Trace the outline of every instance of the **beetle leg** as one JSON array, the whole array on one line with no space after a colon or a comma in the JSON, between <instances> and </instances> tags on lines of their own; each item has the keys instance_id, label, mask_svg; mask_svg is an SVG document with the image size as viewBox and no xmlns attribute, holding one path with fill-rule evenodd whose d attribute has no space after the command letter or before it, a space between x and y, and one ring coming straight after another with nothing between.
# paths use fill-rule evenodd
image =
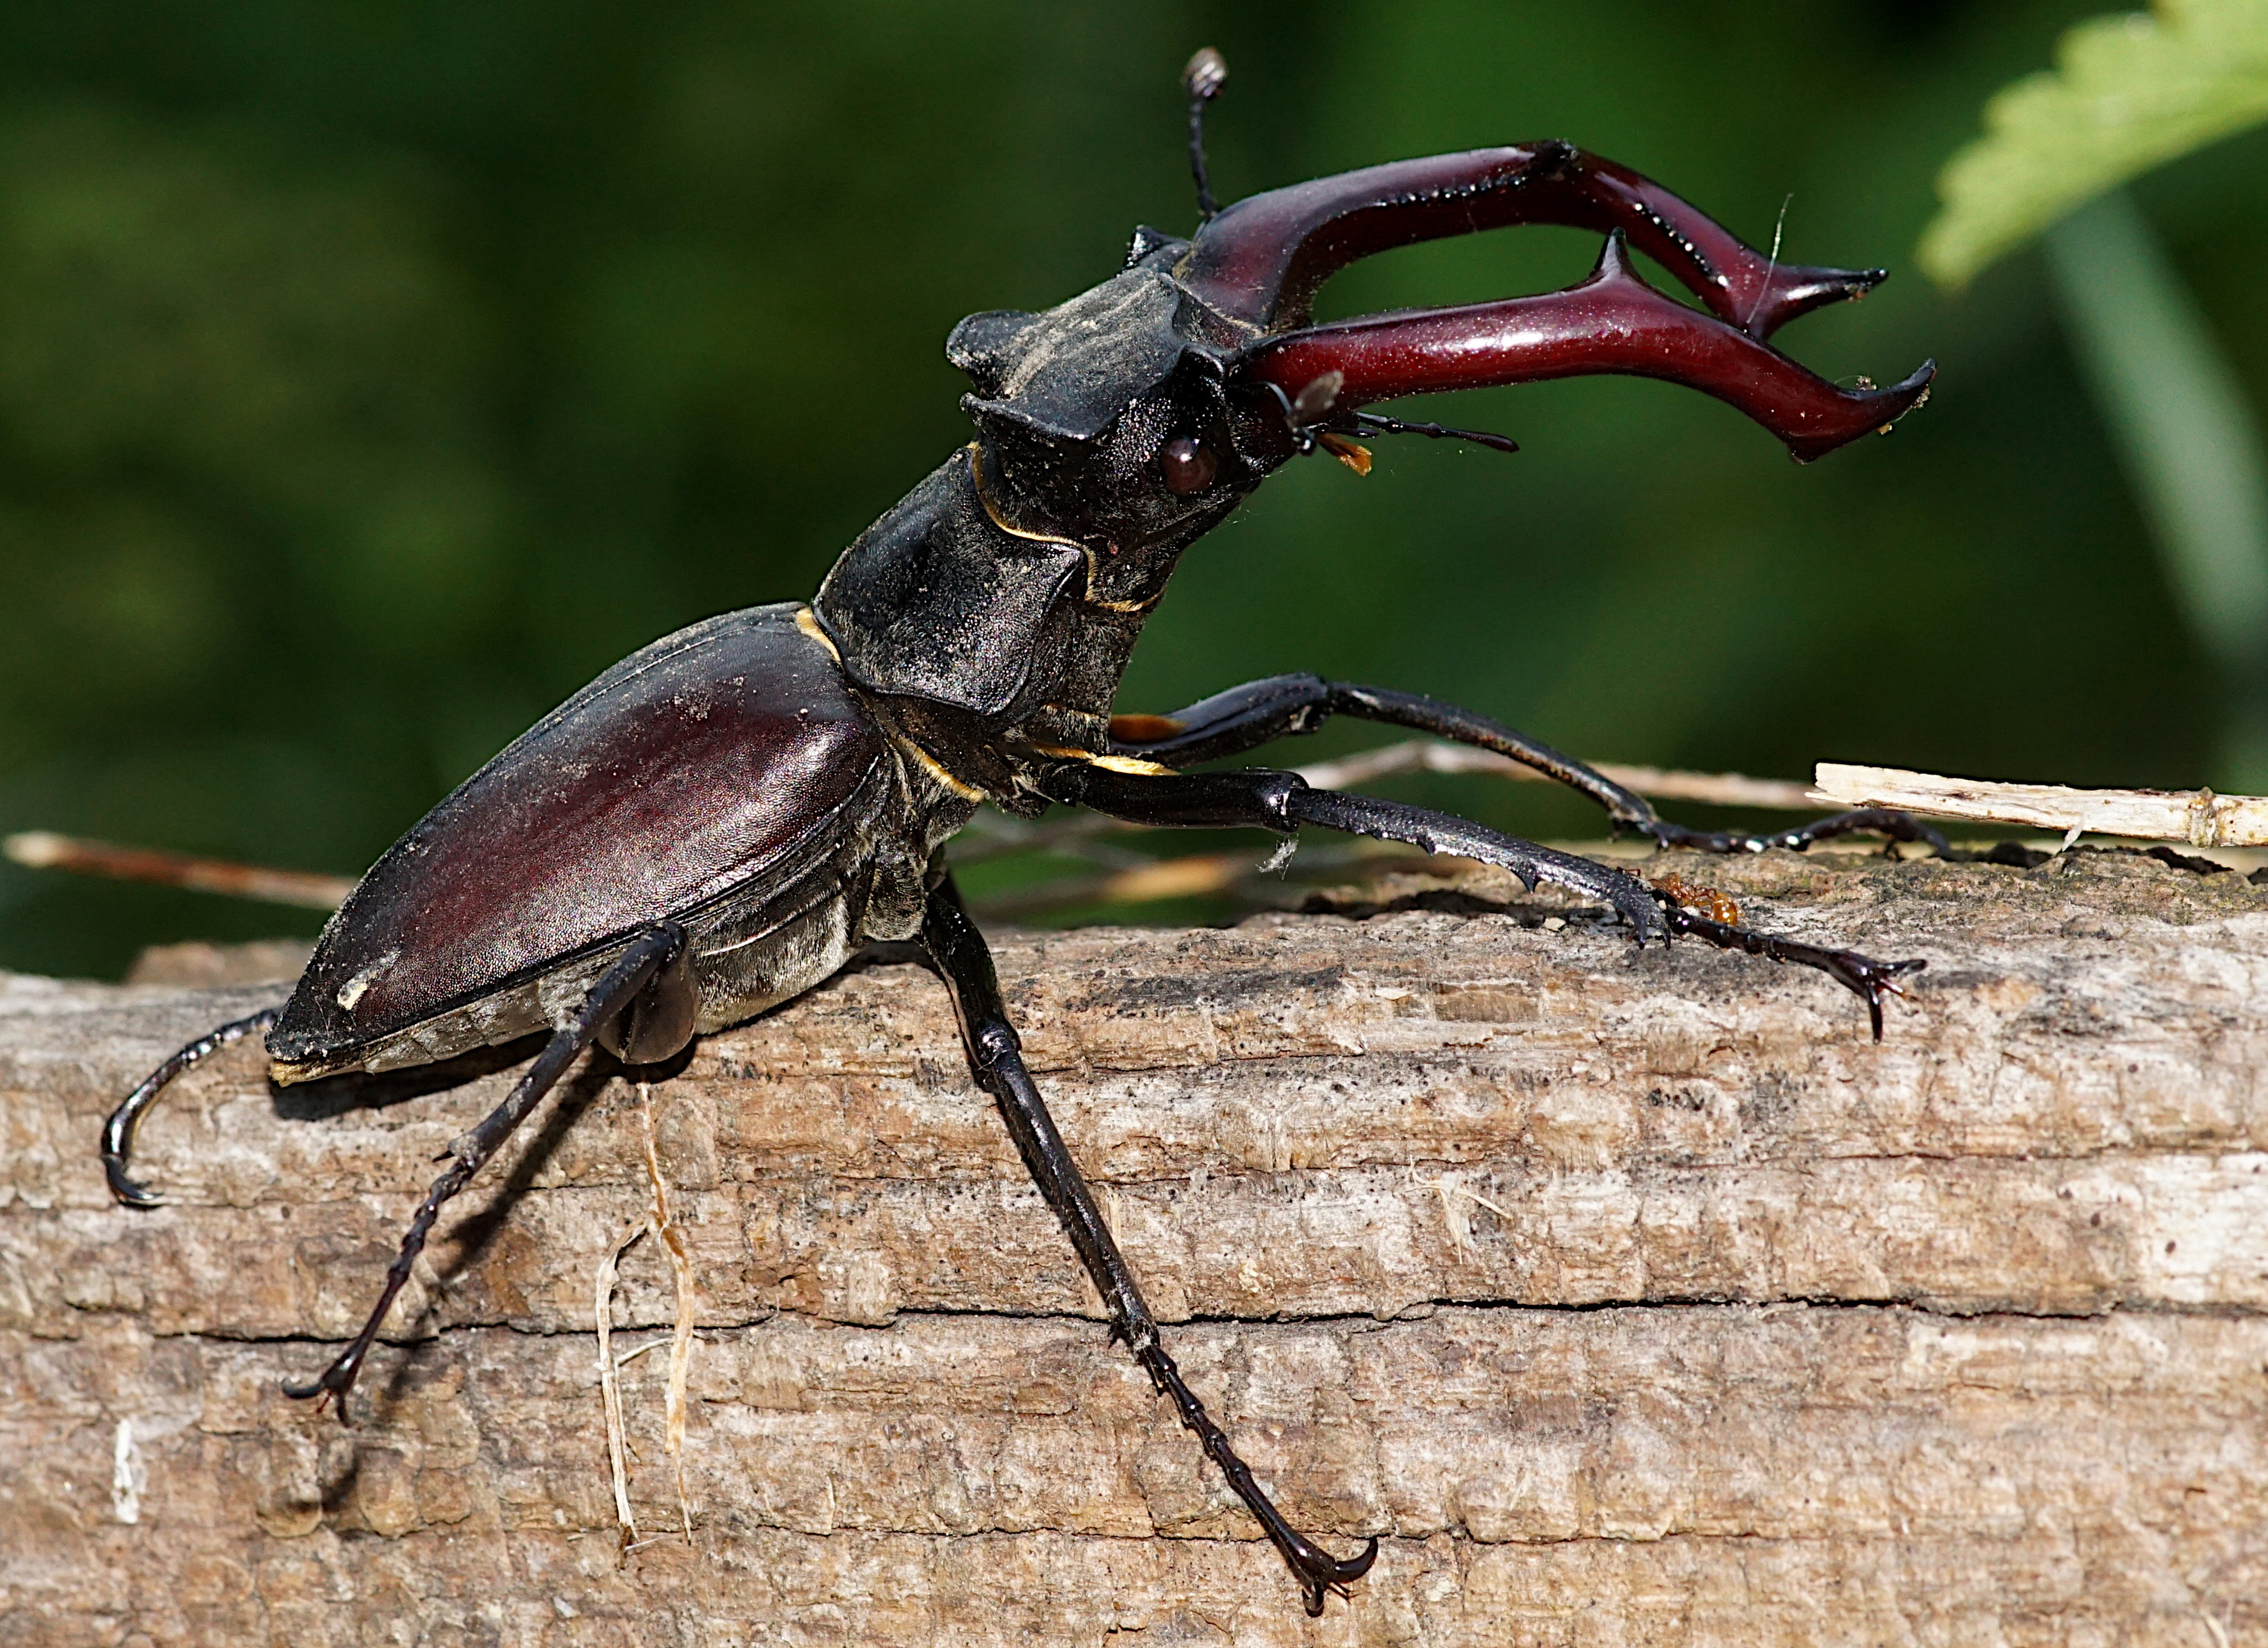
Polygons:
<instances>
[{"instance_id":1,"label":"beetle leg","mask_svg":"<svg viewBox=\"0 0 2268 1648\"><path fill-rule=\"evenodd\" d=\"M1416 845L1423 851L1466 857L1508 869L1530 887L1544 880L1603 901L1632 926L1641 945L1653 937L1687 933L1714 945L1819 969L1867 1003L1874 1040L1882 1037L1881 997L1900 992L1897 978L1926 965L1919 960L1882 962L1853 952L1830 949L1701 917L1626 872L1512 837L1448 813L1356 794L1311 788L1295 773L1262 769L1199 774L1124 772L1088 761L1067 761L1043 769L1036 788L1049 799L1086 806L1127 821L1165 827L1220 828L1255 826L1289 834L1306 825Z\"/></svg>"},{"instance_id":2,"label":"beetle leg","mask_svg":"<svg viewBox=\"0 0 2268 1648\"><path fill-rule=\"evenodd\" d=\"M1418 731L1506 756L1587 796L1605 808L1615 828L1647 836L1658 845L1718 853L1760 852L1777 846L1800 851L1815 842L1862 831L1926 843L1943 856L1953 851L1943 834L1903 812L1879 808L1857 809L1768 835L1697 831L1662 819L1643 797L1535 739L1469 710L1420 695L1300 674L1272 677L1232 688L1170 715L1114 717L1112 753L1180 767L1233 757L1284 736L1313 732L1332 714Z\"/></svg>"},{"instance_id":3,"label":"beetle leg","mask_svg":"<svg viewBox=\"0 0 2268 1648\"><path fill-rule=\"evenodd\" d=\"M1333 714L1417 730L1502 754L1583 793L1606 808L1616 822L1640 828L1653 813L1646 799L1543 743L1472 711L1419 695L1300 674L1286 674L1240 684L1168 715L1114 717L1111 752L1178 768L1234 757L1286 736L1313 733Z\"/></svg>"},{"instance_id":4,"label":"beetle leg","mask_svg":"<svg viewBox=\"0 0 2268 1648\"><path fill-rule=\"evenodd\" d=\"M1656 817L1629 826L1664 847L1678 847L1719 854L1760 852L1777 847L1801 851L1816 842L1853 834L1868 833L1883 835L1892 842L1922 842L1946 858L1955 857L1955 849L1940 831L1901 810L1866 806L1827 816L1801 826L1763 835L1724 831L1703 832Z\"/></svg>"},{"instance_id":5,"label":"beetle leg","mask_svg":"<svg viewBox=\"0 0 2268 1648\"><path fill-rule=\"evenodd\" d=\"M609 1026L686 945L685 931L674 923L664 922L641 931L593 987L573 1019L558 1028L503 1103L457 1142L453 1165L434 1182L411 1219L376 1306L350 1346L313 1380L284 1383L284 1394L294 1398L337 1399L342 1424L346 1417L346 1399L395 1299L407 1282L442 1208L469 1183L605 1026Z\"/></svg>"},{"instance_id":6,"label":"beetle leg","mask_svg":"<svg viewBox=\"0 0 2268 1648\"><path fill-rule=\"evenodd\" d=\"M1379 1550L1375 1536L1358 1557L1338 1560L1289 1524L1189 1387L1160 1341L1158 1326L1021 1056L1020 1039L1009 1019L988 946L947 876L930 894L921 940L951 988L963 1041L976 1079L996 1100L1021 1155L1045 1199L1056 1211L1109 1311L1113 1328L1217 1466L1291 1568L1310 1616L1322 1614L1326 1593L1340 1593L1370 1569Z\"/></svg>"},{"instance_id":7,"label":"beetle leg","mask_svg":"<svg viewBox=\"0 0 2268 1648\"><path fill-rule=\"evenodd\" d=\"M160 1204L160 1200L127 1173L134 1141L142 1119L170 1082L218 1048L251 1034L264 1032L276 1022L281 1008L271 1008L219 1026L176 1051L139 1084L107 1118L103 1130L101 1154L109 1188L115 1200L130 1207L151 1208Z\"/></svg>"}]
</instances>

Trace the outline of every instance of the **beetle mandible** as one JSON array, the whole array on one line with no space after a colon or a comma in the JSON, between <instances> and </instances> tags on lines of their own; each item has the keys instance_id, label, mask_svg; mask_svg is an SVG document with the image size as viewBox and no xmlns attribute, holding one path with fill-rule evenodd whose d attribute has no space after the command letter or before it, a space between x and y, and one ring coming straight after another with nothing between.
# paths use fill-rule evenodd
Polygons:
<instances>
[{"instance_id":1,"label":"beetle mandible","mask_svg":"<svg viewBox=\"0 0 2268 1648\"><path fill-rule=\"evenodd\" d=\"M1510 447L1501 438L1373 415L1365 406L1415 394L1609 372L1666 379L1729 401L1808 460L1890 423L1925 399L1932 365L1887 389L1836 387L1765 343L1794 316L1871 289L1884 272L1782 265L1644 176L1557 141L1432 157L1333 175L1214 208L1203 156L1202 114L1226 72L1209 49L1184 71L1200 224L1188 239L1138 229L1117 275L1049 312L973 314L948 339L976 435L844 551L813 600L725 613L663 638L606 672L460 785L377 862L332 918L284 1005L217 1028L166 1060L108 1118L101 1149L112 1193L131 1207L156 1202L127 1172L136 1127L168 1081L222 1044L261 1031L276 1083L430 1063L549 1028L551 1037L501 1106L465 1136L413 1217L369 1318L341 1355L291 1395L344 1402L438 1216L593 1042L636 1067L814 988L871 943L916 940L951 989L967 1056L1132 1353L1284 1556L1311 1615L1370 1569L1379 1546L1338 1559L1286 1522L1183 1379L1021 1056L984 938L963 909L942 850L983 801L1028 817L1057 802L1148 825L1347 831L1479 859L1600 900L1646 941L1678 934L1823 971L1864 999L1879 1040L1882 996L1917 967L1800 943L1712 919L1624 872L1418 806L1312 788L1290 771L1192 770L1347 714L1507 754L1599 801L1616 828L1716 852L1793 847L1859 829L1943 842L1904 815L1867 809L1766 837L1685 830L1584 764L1476 713L1415 695L1295 674L1242 684L1166 717L1111 713L1129 653L1182 554L1287 460L1321 450L1366 465L1359 435L1415 432ZM1535 222L1603 232L1594 272L1565 291L1313 325L1310 301L1330 275L1364 255L1429 239ZM1629 263L1635 246L1699 298L1705 314L1654 291Z\"/></svg>"}]
</instances>

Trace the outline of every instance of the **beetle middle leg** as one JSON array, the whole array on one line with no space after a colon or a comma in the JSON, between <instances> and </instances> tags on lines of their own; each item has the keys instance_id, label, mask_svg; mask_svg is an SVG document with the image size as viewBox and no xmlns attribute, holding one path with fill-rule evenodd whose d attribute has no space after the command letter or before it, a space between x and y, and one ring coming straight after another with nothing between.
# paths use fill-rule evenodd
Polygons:
<instances>
[{"instance_id":1,"label":"beetle middle leg","mask_svg":"<svg viewBox=\"0 0 2268 1648\"><path fill-rule=\"evenodd\" d=\"M1289 835L1304 825L1413 844L1425 852L1459 855L1508 869L1530 887L1544 880L1604 901L1631 926L1641 945L1654 936L1690 935L1716 946L1821 970L1866 1002L1874 1040L1882 1036L1881 997L1900 992L1897 979L1925 966L1918 959L1886 963L1861 954L1778 937L1702 916L1624 872L1513 837L1448 813L1357 794L1312 788L1295 773L1260 768L1196 774L1127 771L1089 760L1060 761L1042 770L1035 788L1050 800L1080 806L1131 822L1168 827L1204 828L1259 827Z\"/></svg>"},{"instance_id":2,"label":"beetle middle leg","mask_svg":"<svg viewBox=\"0 0 2268 1648\"><path fill-rule=\"evenodd\" d=\"M1469 710L1422 695L1294 673L1244 683L1167 716L1114 717L1112 752L1179 768L1236 756L1282 737L1314 732L1333 713L1414 730L1504 755L1579 791L1605 808L1615 828L1645 835L1659 845L1718 853L1760 852L1776 847L1801 850L1816 842L1855 833L1877 833L1896 841L1925 842L1944 857L1954 850L1940 832L1903 812L1880 808L1856 809L1771 834L1696 830L1661 818L1643 797L1548 745Z\"/></svg>"},{"instance_id":3,"label":"beetle middle leg","mask_svg":"<svg viewBox=\"0 0 2268 1648\"><path fill-rule=\"evenodd\" d=\"M683 1019L689 1035L691 1015L674 1001L649 1003L649 986L664 980L681 981L676 988L690 990L689 975L672 965L687 949L687 933L674 922L661 922L642 931L594 984L572 1018L557 1029L502 1104L452 1145L453 1164L431 1186L409 1223L376 1305L349 1347L314 1379L305 1382L285 1381L284 1392L293 1398L338 1399L342 1421L346 1417L346 1399L398 1293L406 1284L444 1205L466 1188L583 1051L604 1034L621 1034L624 1041L637 1041L637 1021ZM616 1027L621 1020L633 1021L627 1032Z\"/></svg>"},{"instance_id":4,"label":"beetle middle leg","mask_svg":"<svg viewBox=\"0 0 2268 1648\"><path fill-rule=\"evenodd\" d=\"M1056 1211L1108 1310L1115 1335L1123 1339L1158 1390L1172 1399L1182 1424L1197 1435L1204 1451L1260 1523L1295 1576L1308 1615L1321 1615L1327 1592L1339 1592L1370 1570L1379 1549L1376 1537L1353 1559L1336 1559L1285 1520L1187 1383L1160 1343L1158 1326L1021 1057L1020 1039L1009 1019L990 951L948 875L929 894L921 940L951 988L962 1038L976 1080L995 1100L1043 1197Z\"/></svg>"}]
</instances>

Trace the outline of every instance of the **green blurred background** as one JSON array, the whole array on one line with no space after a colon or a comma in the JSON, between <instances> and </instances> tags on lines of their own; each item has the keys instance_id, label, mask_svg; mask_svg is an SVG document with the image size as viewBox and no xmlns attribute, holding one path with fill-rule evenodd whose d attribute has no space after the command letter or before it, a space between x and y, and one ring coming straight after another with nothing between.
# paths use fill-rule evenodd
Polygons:
<instances>
[{"instance_id":1,"label":"green blurred background","mask_svg":"<svg viewBox=\"0 0 2268 1648\"><path fill-rule=\"evenodd\" d=\"M0 830L41 828L309 869L353 872L509 737L603 666L659 633L718 609L807 594L852 536L967 435L941 340L965 312L1049 304L1111 273L1132 225L1191 226L1176 72L1196 44L1219 45L1233 72L1213 122L1214 178L1225 197L1407 154L1561 135L1654 175L1761 244L1784 209L1789 260L1889 265L1895 278L1867 302L1803 320L1778 341L1829 377L1893 379L1934 355L1939 393L1897 431L1803 469L1727 408L1665 385L1605 379L1467 395L1437 415L1513 434L1520 456L1388 442L1366 482L1330 463L1294 466L1191 555L1137 656L1124 705L1159 710L1260 673L1309 668L1465 701L1588 757L1802 776L1822 757L2085 784L2191 785L2211 778L2220 681L2185 633L2029 252L1948 298L1911 269L1936 175L1995 86L2045 62L2060 29L2102 4L1471 4L1071 6L971 0L787 8L673 0L468 5L84 0L12 11L0 104ZM313 931L315 914L0 867L0 966L114 975L145 943ZM2250 390L2268 387L2268 310L2253 298L2268 242L2268 139L2256 133L2177 164L2135 188ZM1326 314L1500 296L1579 278L1597 252L1590 235L1534 229L1403 251L1350 271L1325 294ZM1539 835L1597 834L1595 815L1532 787L1432 777L1398 791ZM1315 754L1381 736L1335 726Z\"/></svg>"}]
</instances>

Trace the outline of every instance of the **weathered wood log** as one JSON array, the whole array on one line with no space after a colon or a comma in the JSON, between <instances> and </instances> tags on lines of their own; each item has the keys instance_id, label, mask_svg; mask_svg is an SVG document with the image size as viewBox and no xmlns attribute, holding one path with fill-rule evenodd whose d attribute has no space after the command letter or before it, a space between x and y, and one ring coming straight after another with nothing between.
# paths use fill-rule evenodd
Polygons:
<instances>
[{"instance_id":1,"label":"weathered wood log","mask_svg":"<svg viewBox=\"0 0 2268 1648\"><path fill-rule=\"evenodd\" d=\"M1342 1549L1381 1534L1374 1573L1310 1623L1273 1554L1101 1326L1099 1306L960 1057L943 989L912 966L876 966L703 1045L652 1096L661 1166L699 1282L684 1462L689 1542L662 1438L666 1354L621 1367L639 1545L618 1539L595 1355L594 1278L650 1203L639 1096L602 1070L578 1080L443 1230L358 1394L353 1430L278 1394L357 1323L437 1153L498 1098L510 1072L273 1091L247 1043L188 1077L144 1128L141 1161L169 1205L139 1214L110 1204L93 1152L100 1117L173 1045L282 993L5 981L0 1001L0 1643L1086 1643L1139 1630L1163 1642L2239 1643L2268 1630L2268 888L2140 856L2076 851L2036 870L1836 857L1676 862L1769 928L1931 960L1877 1047L1855 1002L1817 976L1685 945L1641 954L1591 916L1484 876L1403 884L1401 909L1264 917L1226 931L1091 931L1003 937L1000 966L1035 1064L1189 1372L1294 1518ZM618 1354L668 1336L675 1294L652 1240L625 1255L610 1317Z\"/></svg>"}]
</instances>

